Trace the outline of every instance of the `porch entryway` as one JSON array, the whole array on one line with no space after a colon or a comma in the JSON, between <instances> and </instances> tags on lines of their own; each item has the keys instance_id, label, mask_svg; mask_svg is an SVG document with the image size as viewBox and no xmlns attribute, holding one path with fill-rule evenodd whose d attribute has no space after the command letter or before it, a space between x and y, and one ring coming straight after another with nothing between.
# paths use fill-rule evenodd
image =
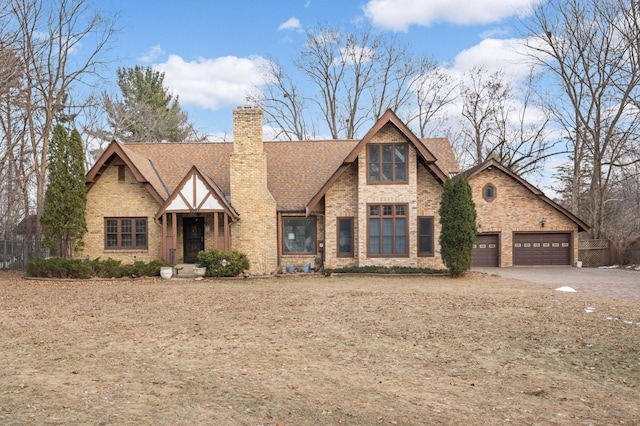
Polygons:
<instances>
[{"instance_id":1,"label":"porch entryway","mask_svg":"<svg viewBox=\"0 0 640 426\"><path fill-rule=\"evenodd\" d=\"M193 263L197 263L198 259L197 256L199 252L205 249L204 232L205 229L203 217L183 217L183 262L191 264Z\"/></svg>"},{"instance_id":2,"label":"porch entryway","mask_svg":"<svg viewBox=\"0 0 640 426\"><path fill-rule=\"evenodd\" d=\"M162 223L162 255L164 260L173 265L182 263L187 264L197 263L197 255L202 250L216 249L227 250L231 248L230 231L230 224L239 219L238 213L233 208L216 183L201 173L194 165L171 195L167 199L156 215L156 220Z\"/></svg>"}]
</instances>

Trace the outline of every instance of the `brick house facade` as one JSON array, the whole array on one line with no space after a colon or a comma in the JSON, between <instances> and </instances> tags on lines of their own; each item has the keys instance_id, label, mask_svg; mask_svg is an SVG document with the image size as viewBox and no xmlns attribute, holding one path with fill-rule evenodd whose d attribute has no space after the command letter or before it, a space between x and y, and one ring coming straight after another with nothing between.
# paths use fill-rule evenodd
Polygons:
<instances>
[{"instance_id":1,"label":"brick house facade","mask_svg":"<svg viewBox=\"0 0 640 426\"><path fill-rule=\"evenodd\" d=\"M438 243L440 228L438 213L444 180L459 173L450 143L444 138L418 139L392 111L387 111L361 140L264 142L262 134L263 111L256 107L242 107L234 110L234 143L112 143L87 174L88 201L87 214L88 228L83 255L93 257L110 257L128 262L161 258L171 263L195 263L198 251L215 248L237 250L248 254L253 274L270 274L305 265L330 267L381 265L443 268ZM544 261L548 256L533 249L547 248L558 257L553 259L570 264L577 259L578 232L588 229L587 225L556 204L534 187L492 159L467 171L478 213L478 263L505 267L520 263L529 256ZM547 235L558 240L545 241Z\"/></svg>"}]
</instances>

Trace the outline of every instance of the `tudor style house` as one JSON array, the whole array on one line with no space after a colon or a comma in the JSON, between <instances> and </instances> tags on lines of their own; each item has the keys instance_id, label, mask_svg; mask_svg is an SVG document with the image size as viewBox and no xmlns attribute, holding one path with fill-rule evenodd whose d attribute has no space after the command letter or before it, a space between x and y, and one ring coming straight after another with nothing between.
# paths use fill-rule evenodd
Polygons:
<instances>
[{"instance_id":1,"label":"tudor style house","mask_svg":"<svg viewBox=\"0 0 640 426\"><path fill-rule=\"evenodd\" d=\"M257 107L240 107L234 111L234 143L128 143L112 142L87 175L87 220L89 231L85 238L84 256L120 259L125 262L162 258L170 263L196 263L198 251L212 249L237 250L248 254L252 274L270 274L283 271L287 267L322 263L326 267L378 265L443 268L438 242L440 227L438 213L444 180L459 173L458 166L447 138L420 139L391 111L387 111L361 140L289 141L263 142L263 112ZM545 196L542 192L492 159L466 171L478 213L478 237L473 256L475 266L508 266L526 264L573 264L577 259L578 233L589 229L586 224Z\"/></svg>"}]
</instances>

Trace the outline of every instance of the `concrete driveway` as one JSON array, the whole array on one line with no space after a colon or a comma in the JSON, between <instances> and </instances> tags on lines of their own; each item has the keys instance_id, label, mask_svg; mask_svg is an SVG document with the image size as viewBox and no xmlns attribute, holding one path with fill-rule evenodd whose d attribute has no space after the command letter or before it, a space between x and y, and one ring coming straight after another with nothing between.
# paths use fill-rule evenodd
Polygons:
<instances>
[{"instance_id":1,"label":"concrete driveway","mask_svg":"<svg viewBox=\"0 0 640 426\"><path fill-rule=\"evenodd\" d=\"M471 268L475 271L547 285L554 288L569 286L580 292L588 292L640 303L640 271L625 269L580 268L565 266L541 266L537 267L484 268Z\"/></svg>"}]
</instances>

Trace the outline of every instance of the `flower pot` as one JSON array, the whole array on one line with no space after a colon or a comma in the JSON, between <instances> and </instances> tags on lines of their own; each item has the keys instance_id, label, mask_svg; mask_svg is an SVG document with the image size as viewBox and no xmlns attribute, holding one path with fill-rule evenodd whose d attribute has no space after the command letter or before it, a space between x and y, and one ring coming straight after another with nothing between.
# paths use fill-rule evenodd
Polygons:
<instances>
[{"instance_id":1,"label":"flower pot","mask_svg":"<svg viewBox=\"0 0 640 426\"><path fill-rule=\"evenodd\" d=\"M172 277L173 273L173 267L161 267L160 270L160 276L164 279L169 279Z\"/></svg>"},{"instance_id":2,"label":"flower pot","mask_svg":"<svg viewBox=\"0 0 640 426\"><path fill-rule=\"evenodd\" d=\"M196 277L204 277L206 273L206 267L194 267L193 269L193 273L195 276Z\"/></svg>"}]
</instances>

